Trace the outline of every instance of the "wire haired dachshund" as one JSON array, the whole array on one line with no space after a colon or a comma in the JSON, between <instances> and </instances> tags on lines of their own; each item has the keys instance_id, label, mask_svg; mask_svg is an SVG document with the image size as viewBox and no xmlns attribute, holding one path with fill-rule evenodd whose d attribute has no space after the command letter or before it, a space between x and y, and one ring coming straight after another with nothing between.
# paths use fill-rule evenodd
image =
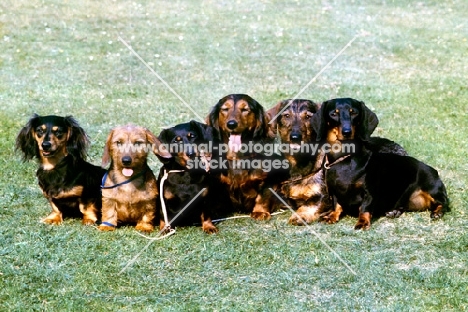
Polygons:
<instances>
[{"instance_id":1,"label":"wire haired dachshund","mask_svg":"<svg viewBox=\"0 0 468 312\"><path fill-rule=\"evenodd\" d=\"M20 131L16 139L16 149L22 152L24 161L35 158L39 159L39 168L36 173L40 187L51 206L52 212L41 221L47 224L61 224L64 216L82 216L82 224L89 225L94 224L98 219L101 207L100 182L105 169L86 162L87 151L89 140L85 132L74 118L70 116L63 117L54 115L42 116L35 114Z\"/></svg>"},{"instance_id":2,"label":"wire haired dachshund","mask_svg":"<svg viewBox=\"0 0 468 312\"><path fill-rule=\"evenodd\" d=\"M203 232L210 234L218 232L218 230L211 220L212 216L216 212L218 204L217 198L219 190L219 177L215 177L218 169L210 167L212 159L217 157L217 150L210 150L209 145L218 143L216 139L218 135L213 127L192 120L161 131L158 137L162 144L168 147L171 157L159 157L163 165L160 170L158 178L158 185L162 196L157 202L161 230L168 226L192 225L201 221Z\"/></svg>"},{"instance_id":3,"label":"wire haired dachshund","mask_svg":"<svg viewBox=\"0 0 468 312\"><path fill-rule=\"evenodd\" d=\"M157 182L153 173L147 163L148 154L152 151L162 157L170 157L169 153L160 147L160 141L152 132L143 127L132 125L127 125L113 128L107 138L101 165L105 167L110 163L109 169L103 177L101 186L102 190L102 222L98 229L104 231L111 231L121 224L136 224L135 229L144 232L150 232L154 230L154 221L156 213L156 202L158 194Z\"/></svg>"},{"instance_id":4,"label":"wire haired dachshund","mask_svg":"<svg viewBox=\"0 0 468 312\"><path fill-rule=\"evenodd\" d=\"M221 173L220 178L230 197L230 201L235 210L249 213L254 220L268 220L276 204L275 199L269 188L276 189L286 173L288 166L287 161L275 154L251 151L243 152L241 147L252 146L266 146L274 143L274 139L271 135L268 125L268 118L263 107L253 98L245 94L230 94L220 99L212 109L206 119L207 124L215 128L219 134L219 138L222 144L229 146L229 150L221 155L227 163L227 170Z\"/></svg>"},{"instance_id":5,"label":"wire haired dachshund","mask_svg":"<svg viewBox=\"0 0 468 312\"><path fill-rule=\"evenodd\" d=\"M370 136L378 124L378 118L363 102L349 98L340 98L324 102L318 112L312 117L311 124L317 134L317 140L333 145L343 146L346 142L356 149L352 152L347 152L342 149L332 149L327 153L324 167L328 191L333 197L336 204L335 211L330 218L331 223L337 221L341 213L358 214L358 219L354 229L367 229L371 226L371 218L383 215L390 217L397 217L405 211L417 211L430 210L431 219L439 219L448 208L448 200L445 187L436 170L412 157L388 153L373 152L368 146Z\"/></svg>"}]
</instances>

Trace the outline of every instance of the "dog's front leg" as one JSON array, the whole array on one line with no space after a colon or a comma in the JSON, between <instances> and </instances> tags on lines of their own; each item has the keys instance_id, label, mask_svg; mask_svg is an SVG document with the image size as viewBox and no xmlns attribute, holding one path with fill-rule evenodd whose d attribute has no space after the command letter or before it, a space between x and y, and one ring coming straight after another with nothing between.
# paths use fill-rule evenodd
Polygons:
<instances>
[{"instance_id":1,"label":"dog's front leg","mask_svg":"<svg viewBox=\"0 0 468 312\"><path fill-rule=\"evenodd\" d=\"M141 218L137 223L135 228L136 230L149 233L153 231L154 229L153 221L155 218L156 206L155 208L156 198L145 203L145 211Z\"/></svg>"},{"instance_id":2,"label":"dog's front leg","mask_svg":"<svg viewBox=\"0 0 468 312\"><path fill-rule=\"evenodd\" d=\"M83 215L82 224L85 225L93 225L96 223L97 219L98 208L97 208L95 203L93 203L86 205L80 202L79 207L80 211Z\"/></svg>"},{"instance_id":3,"label":"dog's front leg","mask_svg":"<svg viewBox=\"0 0 468 312\"><path fill-rule=\"evenodd\" d=\"M251 218L261 221L265 220L269 220L271 217L270 208L271 196L265 196L266 194L259 193L256 197L255 201L255 205L251 214Z\"/></svg>"},{"instance_id":4,"label":"dog's front leg","mask_svg":"<svg viewBox=\"0 0 468 312\"><path fill-rule=\"evenodd\" d=\"M52 212L45 218L41 220L42 223L49 224L54 224L58 225L62 223L63 219L62 214L58 207L54 203L52 198L48 198L48 200L51 206L52 210Z\"/></svg>"},{"instance_id":5,"label":"dog's front leg","mask_svg":"<svg viewBox=\"0 0 468 312\"><path fill-rule=\"evenodd\" d=\"M111 199L102 197L102 222L98 229L102 231L111 231L115 230L118 220L117 209L117 202Z\"/></svg>"},{"instance_id":6,"label":"dog's front leg","mask_svg":"<svg viewBox=\"0 0 468 312\"><path fill-rule=\"evenodd\" d=\"M363 201L359 209L359 213L358 220L354 228L354 229L358 230L359 229L366 230L370 228L373 209L372 208L372 198L368 193L364 195L364 197Z\"/></svg>"}]
</instances>

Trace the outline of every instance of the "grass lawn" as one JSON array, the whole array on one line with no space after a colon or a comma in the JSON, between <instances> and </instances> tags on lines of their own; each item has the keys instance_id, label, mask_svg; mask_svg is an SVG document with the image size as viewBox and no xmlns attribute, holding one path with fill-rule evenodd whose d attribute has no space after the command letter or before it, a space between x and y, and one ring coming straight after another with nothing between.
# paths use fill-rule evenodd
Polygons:
<instances>
[{"instance_id":1,"label":"grass lawn","mask_svg":"<svg viewBox=\"0 0 468 312\"><path fill-rule=\"evenodd\" d=\"M468 227L467 216L468 86L468 32L466 0L434 1L317 1L119 1L9 0L0 2L0 148L0 311L311 311L460 311L468 309ZM299 96L320 102L333 97L353 97L364 101L379 116L380 124L375 133L399 142L415 157L435 167L447 186L452 211L434 223L427 213L408 213L396 220L378 219L369 231L353 231L355 219L347 217L335 225L314 224L309 228L288 225L289 211L265 223L241 218L219 223L220 234L204 235L199 227L182 228L172 237L152 243L125 272L119 273L149 242L128 226L111 233L100 233L93 227L82 227L79 220L67 219L62 226L48 226L38 222L51 211L35 180L36 163L22 163L13 146L17 133L33 113L75 116L91 137L90 161L99 165L106 136L112 127L128 123L143 125L158 133L163 127L205 116L219 98L230 93L248 93L268 109L282 99L293 97L356 35L354 42ZM125 41L179 96L175 95L124 45ZM314 236L316 232L358 275L354 275ZM152 156L149 165L156 171L161 164ZM183 100L197 113L190 112Z\"/></svg>"}]
</instances>

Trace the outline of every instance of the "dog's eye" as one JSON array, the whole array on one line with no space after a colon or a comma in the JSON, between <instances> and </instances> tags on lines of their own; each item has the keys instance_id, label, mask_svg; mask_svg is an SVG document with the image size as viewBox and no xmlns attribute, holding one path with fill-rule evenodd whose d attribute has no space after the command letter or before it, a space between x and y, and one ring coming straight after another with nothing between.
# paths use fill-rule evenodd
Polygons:
<instances>
[{"instance_id":1,"label":"dog's eye","mask_svg":"<svg viewBox=\"0 0 468 312\"><path fill-rule=\"evenodd\" d=\"M187 135L187 137L192 139L196 137L197 136L193 133L189 132Z\"/></svg>"},{"instance_id":2,"label":"dog's eye","mask_svg":"<svg viewBox=\"0 0 468 312\"><path fill-rule=\"evenodd\" d=\"M116 141L115 143L118 147L122 146L122 142L120 141Z\"/></svg>"},{"instance_id":3,"label":"dog's eye","mask_svg":"<svg viewBox=\"0 0 468 312\"><path fill-rule=\"evenodd\" d=\"M55 130L51 132L57 137L59 137L63 135L63 132L60 128L59 130Z\"/></svg>"},{"instance_id":4,"label":"dog's eye","mask_svg":"<svg viewBox=\"0 0 468 312\"><path fill-rule=\"evenodd\" d=\"M221 109L222 112L228 112L229 108L223 107Z\"/></svg>"},{"instance_id":5,"label":"dog's eye","mask_svg":"<svg viewBox=\"0 0 468 312\"><path fill-rule=\"evenodd\" d=\"M243 113L249 112L249 109L247 108L242 108L241 111Z\"/></svg>"},{"instance_id":6,"label":"dog's eye","mask_svg":"<svg viewBox=\"0 0 468 312\"><path fill-rule=\"evenodd\" d=\"M351 110L349 111L351 115L356 115L359 113L355 110L353 109L349 109Z\"/></svg>"},{"instance_id":7,"label":"dog's eye","mask_svg":"<svg viewBox=\"0 0 468 312\"><path fill-rule=\"evenodd\" d=\"M175 139L176 142L181 142L182 140L183 139L179 136L178 135Z\"/></svg>"},{"instance_id":8,"label":"dog's eye","mask_svg":"<svg viewBox=\"0 0 468 312\"><path fill-rule=\"evenodd\" d=\"M37 128L35 131L38 136L42 136L44 134L44 130L41 128Z\"/></svg>"},{"instance_id":9,"label":"dog's eye","mask_svg":"<svg viewBox=\"0 0 468 312\"><path fill-rule=\"evenodd\" d=\"M305 117L306 120L309 120L312 116L313 115L306 114Z\"/></svg>"},{"instance_id":10,"label":"dog's eye","mask_svg":"<svg viewBox=\"0 0 468 312\"><path fill-rule=\"evenodd\" d=\"M288 118L290 118L290 114L289 113L285 113L284 115L283 113L283 117Z\"/></svg>"}]
</instances>

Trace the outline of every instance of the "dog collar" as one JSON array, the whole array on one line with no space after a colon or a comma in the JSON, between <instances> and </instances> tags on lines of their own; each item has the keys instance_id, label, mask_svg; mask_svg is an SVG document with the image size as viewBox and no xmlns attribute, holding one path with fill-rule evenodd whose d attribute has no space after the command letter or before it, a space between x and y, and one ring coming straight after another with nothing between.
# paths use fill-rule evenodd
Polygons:
<instances>
[{"instance_id":1,"label":"dog collar","mask_svg":"<svg viewBox=\"0 0 468 312\"><path fill-rule=\"evenodd\" d=\"M102 179L101 184L101 189L110 189L118 187L129 183L142 175L147 171L145 170L144 170L139 173L133 176L129 179L120 183L115 184L110 186L104 186L108 176L109 171L106 171Z\"/></svg>"}]
</instances>

